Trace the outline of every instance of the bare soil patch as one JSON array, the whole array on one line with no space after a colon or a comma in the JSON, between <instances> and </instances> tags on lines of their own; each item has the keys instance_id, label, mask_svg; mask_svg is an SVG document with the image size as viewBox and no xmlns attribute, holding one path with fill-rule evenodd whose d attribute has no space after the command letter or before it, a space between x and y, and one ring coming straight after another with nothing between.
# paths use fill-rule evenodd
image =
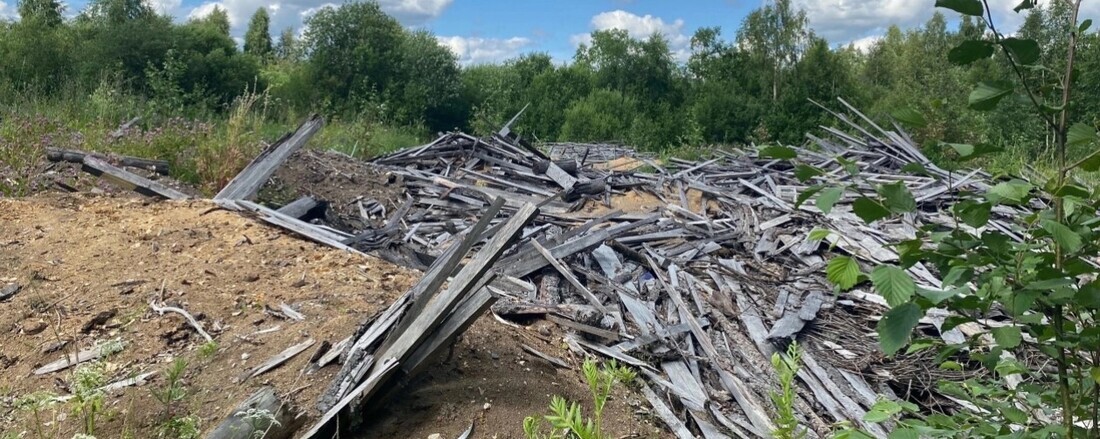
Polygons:
<instances>
[{"instance_id":1,"label":"bare soil patch","mask_svg":"<svg viewBox=\"0 0 1100 439\"><path fill-rule=\"evenodd\" d=\"M165 202L83 195L44 195L26 199L0 199L0 285L19 283L21 290L0 304L0 432L19 434L30 430L30 414L14 408L17 398L41 390L67 396L72 386L73 368L36 376L31 371L66 355L108 340L121 339L126 348L100 362L108 383L156 371L146 384L109 392L96 432L99 438L154 437L164 418L162 405L153 398L151 390L165 385L165 372L176 357L189 362L183 381L189 395L181 411L200 416L204 433L215 427L241 400L267 384L315 419L315 402L339 367L334 364L309 375L302 372L322 341L336 342L351 334L360 322L385 307L417 280L421 274L375 259L322 247L203 201ZM552 395L561 395L590 407L590 398L576 359L563 347L557 327L544 322L520 330L483 316L457 344L450 359L440 359L423 377L397 393L384 413L372 414L359 437L408 438L438 433L453 438L474 422L476 437L522 437L523 417L545 413ZM664 437L655 423L634 413L645 406L632 391L622 390L608 406L605 424L618 437ZM201 355L203 340L177 314L156 315L148 304L154 299L188 310L219 342L216 353ZM268 373L241 382L241 375L283 350L312 337L318 344ZM45 415L48 437L72 437L82 421L62 405ZM522 343L576 365L574 370L557 369L521 350ZM307 316L302 322L279 319L264 310L286 303ZM45 352L60 341L63 349Z\"/></svg>"}]
</instances>

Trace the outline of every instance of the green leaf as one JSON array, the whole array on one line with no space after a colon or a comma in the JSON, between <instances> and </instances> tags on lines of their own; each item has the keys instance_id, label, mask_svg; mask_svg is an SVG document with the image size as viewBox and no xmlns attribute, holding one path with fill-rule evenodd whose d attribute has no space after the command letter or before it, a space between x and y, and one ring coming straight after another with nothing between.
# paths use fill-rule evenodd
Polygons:
<instances>
[{"instance_id":1,"label":"green leaf","mask_svg":"<svg viewBox=\"0 0 1100 439\"><path fill-rule=\"evenodd\" d=\"M1037 41L1030 39L1007 38L1001 41L1002 45L1011 53L1020 64L1030 65L1035 63L1041 59L1041 49Z\"/></svg>"},{"instance_id":2,"label":"green leaf","mask_svg":"<svg viewBox=\"0 0 1100 439\"><path fill-rule=\"evenodd\" d=\"M914 428L906 426L902 426L904 427L899 427L892 431L888 434L887 439L920 439L919 432Z\"/></svg>"},{"instance_id":3,"label":"green leaf","mask_svg":"<svg viewBox=\"0 0 1100 439\"><path fill-rule=\"evenodd\" d=\"M1030 183L1020 180L1011 180L1013 181L999 183L988 190L986 196L989 200L995 203L1003 203L1006 201L1017 204L1022 203L1026 198L1033 187Z\"/></svg>"},{"instance_id":4,"label":"green leaf","mask_svg":"<svg viewBox=\"0 0 1100 439\"><path fill-rule=\"evenodd\" d=\"M819 192L823 189L823 185L815 185L810 187L809 187L799 193L794 206L797 209L809 199Z\"/></svg>"},{"instance_id":5,"label":"green leaf","mask_svg":"<svg viewBox=\"0 0 1100 439\"><path fill-rule=\"evenodd\" d=\"M829 281L841 288L841 290L847 290L853 287L858 281L861 273L858 264L853 258L846 256L837 256L829 261L826 268L826 276Z\"/></svg>"},{"instance_id":6,"label":"green leaf","mask_svg":"<svg viewBox=\"0 0 1100 439\"><path fill-rule=\"evenodd\" d=\"M1049 220L1042 220L1041 225L1043 229L1050 233L1055 242L1064 249L1070 252L1074 252L1080 249L1082 245L1082 237L1068 227L1055 221Z\"/></svg>"},{"instance_id":7,"label":"green leaf","mask_svg":"<svg viewBox=\"0 0 1100 439\"><path fill-rule=\"evenodd\" d=\"M1096 154L1089 156L1086 160L1081 163L1080 168L1087 172L1094 172L1100 169L1100 154Z\"/></svg>"},{"instance_id":8,"label":"green leaf","mask_svg":"<svg viewBox=\"0 0 1100 439\"><path fill-rule=\"evenodd\" d=\"M920 339L922 340L917 340L911 343L909 347L906 351L906 355L908 355L922 351L935 346L935 342L930 339Z\"/></svg>"},{"instance_id":9,"label":"green leaf","mask_svg":"<svg viewBox=\"0 0 1100 439\"><path fill-rule=\"evenodd\" d=\"M845 189L844 187L832 187L822 190L815 202L815 204L823 213L828 214L830 213L833 207L840 199L844 193Z\"/></svg>"},{"instance_id":10,"label":"green leaf","mask_svg":"<svg viewBox=\"0 0 1100 439\"><path fill-rule=\"evenodd\" d=\"M1016 326L1008 326L1004 327L991 328L992 335L998 346L1008 349L1011 349L1019 346L1022 341L1022 336L1020 327Z\"/></svg>"},{"instance_id":11,"label":"green leaf","mask_svg":"<svg viewBox=\"0 0 1100 439\"><path fill-rule=\"evenodd\" d=\"M824 171L818 168L811 166L803 164L798 164L795 168L794 174L799 181L803 183L811 179L816 176L824 175L826 173Z\"/></svg>"},{"instance_id":12,"label":"green leaf","mask_svg":"<svg viewBox=\"0 0 1100 439\"><path fill-rule=\"evenodd\" d=\"M948 360L941 363L939 366L940 369L956 371L960 371L963 370L962 365L955 361Z\"/></svg>"},{"instance_id":13,"label":"green leaf","mask_svg":"<svg viewBox=\"0 0 1100 439\"><path fill-rule=\"evenodd\" d=\"M880 185L877 189L878 193L882 196L885 206L891 211L895 213L905 213L915 211L917 206L913 196L902 182L896 182L896 183Z\"/></svg>"},{"instance_id":14,"label":"green leaf","mask_svg":"<svg viewBox=\"0 0 1100 439\"><path fill-rule=\"evenodd\" d=\"M1064 277L1056 277L1056 278L1041 280L1029 283L1025 288L1026 290L1045 291L1066 287L1071 285L1075 282L1072 279Z\"/></svg>"},{"instance_id":15,"label":"green leaf","mask_svg":"<svg viewBox=\"0 0 1100 439\"><path fill-rule=\"evenodd\" d=\"M1100 366L1095 366L1090 369L1090 374L1091 376L1097 384L1100 384Z\"/></svg>"},{"instance_id":16,"label":"green leaf","mask_svg":"<svg viewBox=\"0 0 1100 439\"><path fill-rule=\"evenodd\" d=\"M770 158L787 160L796 158L797 154L795 150L791 148L783 146L768 146L759 150L758 156L761 158Z\"/></svg>"},{"instance_id":17,"label":"green leaf","mask_svg":"<svg viewBox=\"0 0 1100 439\"><path fill-rule=\"evenodd\" d=\"M913 330L918 323L923 313L917 304L910 302L891 309L877 324L880 345L887 356L891 356L907 344Z\"/></svg>"},{"instance_id":18,"label":"green leaf","mask_svg":"<svg viewBox=\"0 0 1100 439\"><path fill-rule=\"evenodd\" d=\"M1067 144L1071 146L1076 146L1088 144L1098 140L1097 130L1092 126L1081 122L1077 122L1068 129L1067 134Z\"/></svg>"},{"instance_id":19,"label":"green leaf","mask_svg":"<svg viewBox=\"0 0 1100 439\"><path fill-rule=\"evenodd\" d=\"M824 239L828 237L832 232L826 229L814 229L809 233L808 238L813 241L819 241Z\"/></svg>"},{"instance_id":20,"label":"green leaf","mask_svg":"<svg viewBox=\"0 0 1100 439\"><path fill-rule=\"evenodd\" d=\"M980 82L977 86L971 93L969 97L969 104L970 108L978 111L988 111L994 109L1000 100L1012 93L1012 87L1010 83L1000 82Z\"/></svg>"},{"instance_id":21,"label":"green leaf","mask_svg":"<svg viewBox=\"0 0 1100 439\"><path fill-rule=\"evenodd\" d=\"M918 295L927 299L934 305L936 305L945 300L954 297L967 290L965 287L958 287L945 290L941 290L921 288L918 287L916 291Z\"/></svg>"},{"instance_id":22,"label":"green leaf","mask_svg":"<svg viewBox=\"0 0 1100 439\"><path fill-rule=\"evenodd\" d=\"M1015 424L1026 424L1028 421L1028 415L1020 409L1010 405L1006 405L1000 408L1000 410L1005 419Z\"/></svg>"},{"instance_id":23,"label":"green leaf","mask_svg":"<svg viewBox=\"0 0 1100 439\"><path fill-rule=\"evenodd\" d=\"M890 419L890 416L884 412L875 410L870 410L863 416L863 421L870 423L879 423L884 422Z\"/></svg>"},{"instance_id":24,"label":"green leaf","mask_svg":"<svg viewBox=\"0 0 1100 439\"><path fill-rule=\"evenodd\" d=\"M1080 24L1078 32L1080 33L1084 33L1090 28L1093 23L1093 19L1086 19Z\"/></svg>"},{"instance_id":25,"label":"green leaf","mask_svg":"<svg viewBox=\"0 0 1100 439\"><path fill-rule=\"evenodd\" d=\"M962 158L966 158L974 154L975 149L974 145L966 144L946 143L950 147Z\"/></svg>"},{"instance_id":26,"label":"green leaf","mask_svg":"<svg viewBox=\"0 0 1100 439\"><path fill-rule=\"evenodd\" d=\"M978 202L970 200L965 200L953 206L954 213L967 225L974 228L979 228L985 226L988 222L991 213L992 205L989 203Z\"/></svg>"},{"instance_id":27,"label":"green leaf","mask_svg":"<svg viewBox=\"0 0 1100 439\"><path fill-rule=\"evenodd\" d=\"M1036 6L1036 0L1022 0L1013 10L1018 13L1024 10L1031 9Z\"/></svg>"},{"instance_id":28,"label":"green leaf","mask_svg":"<svg viewBox=\"0 0 1100 439\"><path fill-rule=\"evenodd\" d=\"M868 224L883 218L889 216L890 212L887 208L877 201L866 197L860 197L854 201L852 206L853 212Z\"/></svg>"},{"instance_id":29,"label":"green leaf","mask_svg":"<svg viewBox=\"0 0 1100 439\"><path fill-rule=\"evenodd\" d=\"M927 126L927 121L921 113L909 107L898 109L891 113L893 118L914 128L922 128Z\"/></svg>"},{"instance_id":30,"label":"green leaf","mask_svg":"<svg viewBox=\"0 0 1100 439\"><path fill-rule=\"evenodd\" d=\"M1088 199L1090 196L1088 189L1077 185L1070 184L1066 184L1050 192L1054 195L1062 197L1076 197L1082 199Z\"/></svg>"},{"instance_id":31,"label":"green leaf","mask_svg":"<svg viewBox=\"0 0 1100 439\"><path fill-rule=\"evenodd\" d=\"M937 0L935 6L949 9L965 15L978 16L982 16L984 11L983 5L980 0Z\"/></svg>"},{"instance_id":32,"label":"green leaf","mask_svg":"<svg viewBox=\"0 0 1100 439\"><path fill-rule=\"evenodd\" d=\"M981 59L989 58L994 54L995 49L992 43L981 40L968 40L963 42L949 51L948 56L949 62L958 65L966 65Z\"/></svg>"},{"instance_id":33,"label":"green leaf","mask_svg":"<svg viewBox=\"0 0 1100 439\"><path fill-rule=\"evenodd\" d=\"M912 162L905 165L901 168L901 171L904 172L916 175L923 175L927 176L929 173L926 167L919 163L915 162Z\"/></svg>"},{"instance_id":34,"label":"green leaf","mask_svg":"<svg viewBox=\"0 0 1100 439\"><path fill-rule=\"evenodd\" d=\"M893 307L900 305L909 301L916 290L916 284L908 274L903 270L897 267L888 265L882 265L875 268L870 274L870 278L876 291L885 298L888 304Z\"/></svg>"}]
</instances>

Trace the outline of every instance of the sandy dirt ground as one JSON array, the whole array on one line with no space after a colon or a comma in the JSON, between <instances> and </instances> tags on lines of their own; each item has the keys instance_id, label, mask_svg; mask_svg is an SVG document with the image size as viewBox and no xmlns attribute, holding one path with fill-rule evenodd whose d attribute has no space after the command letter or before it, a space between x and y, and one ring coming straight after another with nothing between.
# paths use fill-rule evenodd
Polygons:
<instances>
[{"instance_id":1,"label":"sandy dirt ground","mask_svg":"<svg viewBox=\"0 0 1100 439\"><path fill-rule=\"evenodd\" d=\"M0 303L0 433L34 437L31 413L15 408L18 398L40 390L64 396L72 389L75 368L35 376L35 368L112 339L123 342L123 351L86 364L97 368L109 384L151 371L156 373L144 384L110 392L95 429L97 438L156 437L157 428L166 421L165 407L153 398L153 391L165 385L165 371L177 357L188 363L182 380L188 397L172 411L199 416L204 432L214 427L239 401L268 384L313 418L316 400L338 368L334 365L306 374L308 363L323 341L334 343L349 335L360 322L384 308L420 278L418 273L376 259L327 249L202 201L166 202L82 195L43 195L24 199L0 199L0 288L17 283L20 291ZM564 349L558 328L543 322L520 328L483 316L455 346L450 358L439 359L425 374L396 395L381 413L371 413L356 437L415 438L436 433L453 438L474 422L476 437L521 437L523 417L545 412L551 395L562 395L591 407L587 387L578 368L580 361ZM615 437L665 437L634 392L621 389L607 409L605 424ZM42 413L46 436L68 438L79 431L82 419L62 403ZM217 351L204 350L204 340L178 315L153 313L150 300L187 309L217 339ZM288 347L312 339L318 343L271 372L244 380L245 373ZM520 349L522 343L575 365L573 369L558 369ZM269 310L286 303L307 317L304 321L285 320Z\"/></svg>"}]
</instances>

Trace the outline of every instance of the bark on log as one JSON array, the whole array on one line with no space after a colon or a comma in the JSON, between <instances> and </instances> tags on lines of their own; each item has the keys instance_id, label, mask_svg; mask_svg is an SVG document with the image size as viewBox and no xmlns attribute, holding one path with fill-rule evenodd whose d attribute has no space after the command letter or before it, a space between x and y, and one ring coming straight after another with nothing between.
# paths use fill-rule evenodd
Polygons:
<instances>
[{"instance_id":1,"label":"bark on log","mask_svg":"<svg viewBox=\"0 0 1100 439\"><path fill-rule=\"evenodd\" d=\"M165 175L169 175L169 162L164 160L157 160L126 156L118 156L109 158L103 154L91 153L82 151L48 147L46 150L47 159L54 162L63 161L83 164L85 156L92 156L105 161L115 161L122 166L146 169L152 170L160 174Z\"/></svg>"},{"instance_id":2,"label":"bark on log","mask_svg":"<svg viewBox=\"0 0 1100 439\"><path fill-rule=\"evenodd\" d=\"M297 409L279 398L273 387L265 386L236 406L226 419L207 435L206 439L249 439L255 437L255 432L265 432L262 437L266 439L286 439L292 437L295 432L304 425L306 419ZM273 416L251 421L245 418L251 408L254 413L265 411ZM271 420L278 421L274 424Z\"/></svg>"}]
</instances>

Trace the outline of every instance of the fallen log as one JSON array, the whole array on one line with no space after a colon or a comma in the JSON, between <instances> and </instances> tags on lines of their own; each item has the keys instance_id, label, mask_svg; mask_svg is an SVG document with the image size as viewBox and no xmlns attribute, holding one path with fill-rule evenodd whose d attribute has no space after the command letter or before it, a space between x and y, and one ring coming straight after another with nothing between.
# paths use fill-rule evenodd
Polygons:
<instances>
[{"instance_id":1,"label":"fallen log","mask_svg":"<svg viewBox=\"0 0 1100 439\"><path fill-rule=\"evenodd\" d=\"M234 408L228 417L206 436L207 439L249 439L260 437L267 439L286 439L292 437L295 432L304 425L306 419L301 412L278 396L273 387L265 386L243 401Z\"/></svg>"},{"instance_id":2,"label":"fallen log","mask_svg":"<svg viewBox=\"0 0 1100 439\"><path fill-rule=\"evenodd\" d=\"M120 156L108 157L98 153L49 147L46 150L46 156L49 161L57 162L62 161L83 164L85 157L91 156L106 161L115 161L122 166L151 170L163 175L168 175L170 164L167 160L158 160L127 156Z\"/></svg>"}]
</instances>

